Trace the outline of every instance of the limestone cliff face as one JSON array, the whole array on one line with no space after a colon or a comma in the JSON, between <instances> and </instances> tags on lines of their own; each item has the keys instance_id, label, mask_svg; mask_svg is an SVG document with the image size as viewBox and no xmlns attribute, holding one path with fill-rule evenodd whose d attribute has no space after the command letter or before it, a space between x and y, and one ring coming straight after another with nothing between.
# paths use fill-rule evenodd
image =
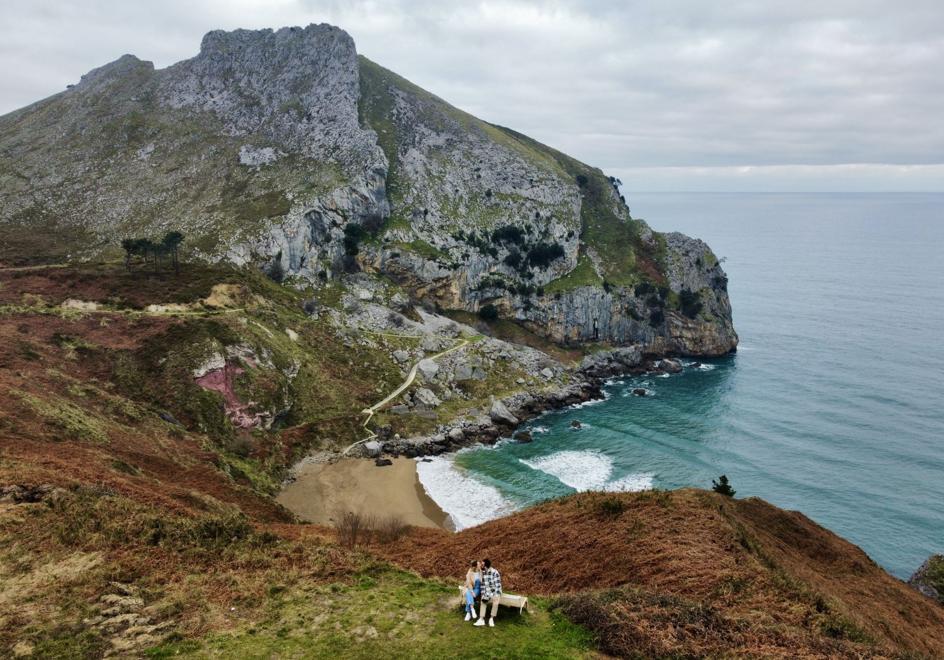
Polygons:
<instances>
[{"instance_id":1,"label":"limestone cliff face","mask_svg":"<svg viewBox=\"0 0 944 660\"><path fill-rule=\"evenodd\" d=\"M653 351L705 355L723 354L737 346L723 271L706 244L677 234L658 234L631 215L614 182L603 173L510 130L482 122L356 54L353 40L338 27L314 25L303 28L208 33L197 56L160 71L130 55L91 72L69 90L0 119L0 231L12 244L27 245L44 231L62 238L72 259L114 253L117 237L182 230L194 256L279 269L284 275L318 283L343 271L360 269L392 278L417 298L446 309L478 310L492 304L504 316L559 342L643 343Z\"/></svg>"}]
</instances>

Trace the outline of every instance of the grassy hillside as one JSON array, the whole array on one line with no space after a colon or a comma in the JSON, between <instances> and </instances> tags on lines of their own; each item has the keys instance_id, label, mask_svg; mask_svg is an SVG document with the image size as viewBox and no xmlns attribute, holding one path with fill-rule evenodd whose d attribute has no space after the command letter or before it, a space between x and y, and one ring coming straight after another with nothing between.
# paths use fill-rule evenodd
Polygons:
<instances>
[{"instance_id":1,"label":"grassy hillside","mask_svg":"<svg viewBox=\"0 0 944 660\"><path fill-rule=\"evenodd\" d=\"M338 449L363 436L361 410L401 381L403 366L392 363L390 352L416 339L352 332L330 320L346 299L338 282L302 291L278 284L251 270L185 265L181 275L129 272L114 264L0 269L0 506L0 653L37 657L100 657L107 652L152 656L299 657L595 657L599 652L622 656L936 657L944 653L944 609L884 573L863 552L803 517L756 500L735 501L699 491L574 496L457 534L415 529L402 538L350 548L339 545L332 530L299 524L272 499L286 467L311 448ZM533 596L532 615L503 614L496 629L481 630L461 621L453 593L468 558L489 555L503 571L507 590ZM497 367L462 400L443 404L443 416L461 406L481 406L517 376ZM225 355L230 379L225 393L200 386L193 372L215 355ZM246 429L234 423L234 406L247 415L266 414L270 424ZM405 415L397 422L405 432L415 420Z\"/></svg>"},{"instance_id":2,"label":"grassy hillside","mask_svg":"<svg viewBox=\"0 0 944 660\"><path fill-rule=\"evenodd\" d=\"M384 557L430 576L459 576L465 557L489 555L501 570L508 591L556 595L557 610L596 633L604 650L617 656L694 657L727 655L767 657L940 657L944 652L944 609L886 573L856 547L795 512L784 511L758 499L736 500L697 490L627 494L585 494L558 500L455 534L419 531L380 551Z\"/></svg>"},{"instance_id":3,"label":"grassy hillside","mask_svg":"<svg viewBox=\"0 0 944 660\"><path fill-rule=\"evenodd\" d=\"M340 303L336 285L300 293L249 271L185 265L180 276L127 271L109 264L0 270L0 490L0 652L43 657L99 657L109 649L161 657L172 655L267 657L276 652L309 656L365 657L379 653L404 658L419 649L429 657L485 655L496 637L511 657L585 657L591 650L588 633L539 607L531 618L510 620L490 637L463 623L452 604L454 584L398 571L362 550L338 547L329 531L298 524L272 498L285 468L311 448L338 449L363 436L361 410L402 378L386 354L402 341L395 336L379 338L375 348L357 343L329 323L327 312L310 319L302 305L315 297L324 311ZM286 405L281 396L291 394L285 415L270 429L240 430L227 415L224 396L197 386L192 373L213 345L251 348L257 363L246 357L235 394L262 407Z\"/></svg>"}]
</instances>

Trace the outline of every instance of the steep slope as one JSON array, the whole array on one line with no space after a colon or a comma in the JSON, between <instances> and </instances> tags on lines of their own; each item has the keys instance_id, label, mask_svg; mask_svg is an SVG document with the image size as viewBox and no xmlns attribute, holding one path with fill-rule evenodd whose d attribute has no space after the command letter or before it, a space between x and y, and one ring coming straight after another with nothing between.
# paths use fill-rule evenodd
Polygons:
<instances>
[{"instance_id":1,"label":"steep slope","mask_svg":"<svg viewBox=\"0 0 944 660\"><path fill-rule=\"evenodd\" d=\"M354 43L344 31L323 24L302 30L211 32L204 38L199 56L159 71L129 54L82 77L81 82L64 92L0 119L0 190L4 229L22 248L16 256L44 254L48 237L66 232L64 251L76 256L114 253L116 235L155 234L171 227L185 231L194 253L240 261L283 249L293 269L312 275L322 268L317 262L332 230L339 245L342 224L387 214L382 180L386 162L371 132L359 128L356 112L358 88ZM297 238L305 254L294 254L284 236L304 225L310 232Z\"/></svg>"},{"instance_id":2,"label":"steep slope","mask_svg":"<svg viewBox=\"0 0 944 660\"><path fill-rule=\"evenodd\" d=\"M633 656L938 657L944 645L944 608L877 568L861 551L802 517L756 500L733 501L698 491L584 495L550 503L455 535L426 530L352 551L335 543L333 531L296 524L271 497L285 468L309 449L337 450L363 435L361 410L401 382L407 364L448 345L450 334L408 335L420 325L384 306L403 294L390 284L383 290L362 274L356 280L371 302L337 288L320 290L318 300L247 269L186 264L179 275L89 264L0 271L0 511L0 653L44 657L100 657L108 650L121 654L257 656L318 654L348 657L394 656L481 657L499 648L510 657L586 657L592 654L590 630L605 653ZM549 384L531 352L468 334L461 364L441 363L440 373L465 368L471 378L423 381L450 416L481 407L525 378L532 393ZM449 602L468 556L490 555L504 572L506 587L535 595L532 617L507 617L489 638L462 621ZM437 410L414 406L410 414L394 415L408 428ZM374 317L398 319L399 329L363 327ZM426 578L390 568L389 560Z\"/></svg>"},{"instance_id":3,"label":"steep slope","mask_svg":"<svg viewBox=\"0 0 944 660\"><path fill-rule=\"evenodd\" d=\"M944 608L886 573L856 547L814 523L800 513L784 511L758 499L734 500L700 490L625 494L583 494L551 502L455 534L421 531L380 550L383 556L423 574L461 578L468 558L489 556L502 571L505 588L512 593L561 594L561 611L600 634L604 650L622 656L694 657L726 655L770 657L892 657L911 654L926 658L944 655Z\"/></svg>"},{"instance_id":4,"label":"steep slope","mask_svg":"<svg viewBox=\"0 0 944 660\"><path fill-rule=\"evenodd\" d=\"M428 305L473 312L492 304L501 315L559 343L640 343L654 353L722 354L736 347L724 272L706 244L677 234L658 234L630 214L614 183L600 172L513 131L478 120L356 54L352 39L338 27L314 25L303 28L208 33L197 56L160 71L130 55L93 71L67 91L0 118L0 256L2 260L85 258L117 254L117 237L183 230L193 256L272 268L302 281L317 283L357 269L391 277Z\"/></svg>"}]
</instances>

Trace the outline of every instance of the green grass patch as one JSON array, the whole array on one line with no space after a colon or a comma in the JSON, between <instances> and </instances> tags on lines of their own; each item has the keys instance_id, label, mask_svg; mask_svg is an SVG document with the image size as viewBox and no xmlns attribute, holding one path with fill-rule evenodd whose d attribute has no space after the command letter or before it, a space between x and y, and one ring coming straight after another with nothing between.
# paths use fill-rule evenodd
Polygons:
<instances>
[{"instance_id":1,"label":"green grass patch","mask_svg":"<svg viewBox=\"0 0 944 660\"><path fill-rule=\"evenodd\" d=\"M373 567L354 575L350 582L271 590L263 618L231 633L214 635L201 639L177 641L148 650L149 657L171 656L263 658L280 657L383 658L582 658L592 656L591 638L584 630L567 621L560 615L546 612L543 601L532 599L532 613L519 615L517 611L502 608L495 628L477 628L463 621L454 585L426 579L395 569Z\"/></svg>"},{"instance_id":2,"label":"green grass patch","mask_svg":"<svg viewBox=\"0 0 944 660\"><path fill-rule=\"evenodd\" d=\"M587 255L581 254L578 258L577 264L575 268L566 274L550 282L544 286L545 294L550 294L569 291L586 286L602 286L603 280L596 272L590 259Z\"/></svg>"},{"instance_id":3,"label":"green grass patch","mask_svg":"<svg viewBox=\"0 0 944 660\"><path fill-rule=\"evenodd\" d=\"M421 239L417 239L407 243L400 242L393 244L404 250L408 250L413 252L428 259L436 261L449 261L449 255L443 251L433 246L427 242Z\"/></svg>"},{"instance_id":4,"label":"green grass patch","mask_svg":"<svg viewBox=\"0 0 944 660\"><path fill-rule=\"evenodd\" d=\"M60 431L70 438L98 443L108 443L108 437L105 423L93 417L85 410L65 400L55 397L42 399L26 392L15 390L11 392L22 401L48 425Z\"/></svg>"}]
</instances>

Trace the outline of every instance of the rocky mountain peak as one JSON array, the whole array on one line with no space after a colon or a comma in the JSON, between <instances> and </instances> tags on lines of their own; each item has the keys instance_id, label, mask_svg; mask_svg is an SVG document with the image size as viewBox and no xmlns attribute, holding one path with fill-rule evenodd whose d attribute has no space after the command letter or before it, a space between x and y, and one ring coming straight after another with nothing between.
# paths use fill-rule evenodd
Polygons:
<instances>
[{"instance_id":1,"label":"rocky mountain peak","mask_svg":"<svg viewBox=\"0 0 944 660\"><path fill-rule=\"evenodd\" d=\"M224 122L226 132L232 135L263 137L277 143L269 146L343 164L353 176L357 170L382 165L382 156L372 132L363 130L358 123L357 104L359 89L357 55L353 39L343 30L326 24L281 29L214 31L204 37L199 55L162 71L161 99L172 108L187 108L212 112Z\"/></svg>"},{"instance_id":2,"label":"rocky mountain peak","mask_svg":"<svg viewBox=\"0 0 944 660\"><path fill-rule=\"evenodd\" d=\"M323 24L278 29L208 32L197 55L161 70L129 54L88 74L74 88L0 119L0 239L28 245L54 232L74 257L100 258L118 251L116 236L152 234L174 229L185 233L192 258L232 261L317 285L359 270L391 280L420 302L444 309L500 316L559 343L643 344L651 351L717 355L736 347L724 272L706 244L680 235L655 233L643 220L632 218L615 181L600 171L512 130L481 121L358 54L351 36L337 27Z\"/></svg>"},{"instance_id":3,"label":"rocky mountain peak","mask_svg":"<svg viewBox=\"0 0 944 660\"><path fill-rule=\"evenodd\" d=\"M90 71L82 76L79 84L75 87L90 88L137 72L147 74L154 71L154 66L152 62L142 60L132 54L125 54L116 60Z\"/></svg>"}]
</instances>

